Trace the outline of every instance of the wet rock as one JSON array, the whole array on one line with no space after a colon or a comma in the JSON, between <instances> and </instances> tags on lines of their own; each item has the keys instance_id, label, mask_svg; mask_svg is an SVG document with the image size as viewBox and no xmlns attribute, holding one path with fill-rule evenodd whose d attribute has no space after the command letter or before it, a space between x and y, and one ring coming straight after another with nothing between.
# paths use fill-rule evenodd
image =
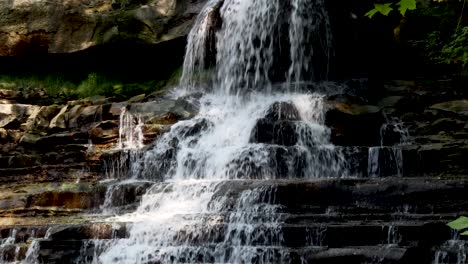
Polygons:
<instances>
[{"instance_id":1,"label":"wet rock","mask_svg":"<svg viewBox=\"0 0 468 264\"><path fill-rule=\"evenodd\" d=\"M67 110L68 118L68 128L77 128L88 125L92 123L102 121L102 106L96 105L98 106L89 106L77 105L72 107L68 112Z\"/></svg>"},{"instance_id":2,"label":"wet rock","mask_svg":"<svg viewBox=\"0 0 468 264\"><path fill-rule=\"evenodd\" d=\"M296 128L297 124L295 122L287 121L276 121L272 122L271 119L266 118L262 118L257 121L257 123L253 129L250 138L250 142L256 143L275 144L287 146L291 146L296 144L298 140L298 132Z\"/></svg>"},{"instance_id":3,"label":"wet rock","mask_svg":"<svg viewBox=\"0 0 468 264\"><path fill-rule=\"evenodd\" d=\"M102 96L92 96L94 97L90 97L78 100L68 102L68 105L73 106L77 106L79 105L84 106L88 106L99 105L108 104L111 102L111 98L109 98Z\"/></svg>"},{"instance_id":4,"label":"wet rock","mask_svg":"<svg viewBox=\"0 0 468 264\"><path fill-rule=\"evenodd\" d=\"M468 154L468 144L463 142L437 143L419 146L407 146L403 151L403 168L405 175L418 176L437 176L448 177L459 176L464 177L468 172L466 165L466 157Z\"/></svg>"},{"instance_id":5,"label":"wet rock","mask_svg":"<svg viewBox=\"0 0 468 264\"><path fill-rule=\"evenodd\" d=\"M113 223L96 223L92 224L68 225L61 225L52 227L49 231L49 239L58 241L61 240L74 240L97 239L109 239L124 238L126 234L126 228L125 224Z\"/></svg>"},{"instance_id":6,"label":"wet rock","mask_svg":"<svg viewBox=\"0 0 468 264\"><path fill-rule=\"evenodd\" d=\"M186 119L194 116L197 110L195 106L188 102L184 100L168 100L162 100L154 101L143 103L136 103L129 106L129 111L133 114L139 116L145 120L151 118L167 115L167 114L171 113Z\"/></svg>"},{"instance_id":7,"label":"wet rock","mask_svg":"<svg viewBox=\"0 0 468 264\"><path fill-rule=\"evenodd\" d=\"M331 103L330 107L325 116L325 125L331 129L331 142L336 145L353 146L376 146L380 145L380 128L385 121L378 107L365 105L351 105L340 103Z\"/></svg>"},{"instance_id":8,"label":"wet rock","mask_svg":"<svg viewBox=\"0 0 468 264\"><path fill-rule=\"evenodd\" d=\"M435 104L430 107L430 108L454 113L461 115L467 116L468 114L468 100L454 100L456 101L452 101Z\"/></svg>"},{"instance_id":9,"label":"wet rock","mask_svg":"<svg viewBox=\"0 0 468 264\"><path fill-rule=\"evenodd\" d=\"M57 105L52 105L50 106L44 106L39 109L36 115L32 116L28 121L26 124L26 126L25 130L32 131L44 131L48 129L52 119L59 113L62 107L61 107Z\"/></svg>"},{"instance_id":10,"label":"wet rock","mask_svg":"<svg viewBox=\"0 0 468 264\"><path fill-rule=\"evenodd\" d=\"M7 141L8 139L8 134L7 130L3 129L5 128L0 128L0 143L3 143Z\"/></svg>"},{"instance_id":11,"label":"wet rock","mask_svg":"<svg viewBox=\"0 0 468 264\"><path fill-rule=\"evenodd\" d=\"M297 128L300 117L299 112L293 104L289 102L274 102L267 111L265 117L258 120L251 133L249 142L256 143L275 144L287 146L291 146L297 143L299 137Z\"/></svg>"},{"instance_id":12,"label":"wet rock","mask_svg":"<svg viewBox=\"0 0 468 264\"><path fill-rule=\"evenodd\" d=\"M9 160L9 168L22 168L35 166L40 165L41 161L41 157L39 155L24 154L20 155L11 156Z\"/></svg>"},{"instance_id":13,"label":"wet rock","mask_svg":"<svg viewBox=\"0 0 468 264\"><path fill-rule=\"evenodd\" d=\"M26 207L59 207L65 209L91 209L96 205L96 201L99 201L94 193L90 192L86 192L62 191L47 191L30 197L27 201Z\"/></svg>"},{"instance_id":14,"label":"wet rock","mask_svg":"<svg viewBox=\"0 0 468 264\"><path fill-rule=\"evenodd\" d=\"M127 104L137 103L143 101L145 99L146 95L144 94L139 94L141 95L137 95L131 98L126 101Z\"/></svg>"},{"instance_id":15,"label":"wet rock","mask_svg":"<svg viewBox=\"0 0 468 264\"><path fill-rule=\"evenodd\" d=\"M174 124L180 120L184 118L174 113L168 112L170 113L165 114L161 116L157 116L145 121L146 124L153 124L166 125L170 125Z\"/></svg>"},{"instance_id":16,"label":"wet rock","mask_svg":"<svg viewBox=\"0 0 468 264\"><path fill-rule=\"evenodd\" d=\"M119 135L119 129L118 122L109 120L108 121L104 121L97 124L91 127L90 133L90 137L93 142L98 143L103 143L111 141L117 139Z\"/></svg>"},{"instance_id":17,"label":"wet rock","mask_svg":"<svg viewBox=\"0 0 468 264\"><path fill-rule=\"evenodd\" d=\"M121 114L122 110L126 108L128 104L124 103L111 103L113 104L109 104L103 105L103 119L106 120L117 120Z\"/></svg>"},{"instance_id":18,"label":"wet rock","mask_svg":"<svg viewBox=\"0 0 468 264\"><path fill-rule=\"evenodd\" d=\"M290 102L276 102L272 105L271 105L266 114L264 118L270 121L287 120L292 121L296 121L300 120L300 115L296 107Z\"/></svg>"},{"instance_id":19,"label":"wet rock","mask_svg":"<svg viewBox=\"0 0 468 264\"><path fill-rule=\"evenodd\" d=\"M110 204L114 209L125 206L125 207L132 206L136 206L141 200L141 198L154 183L148 182L139 182L135 181L133 182L123 183L119 183L112 185L107 186L107 192L106 190L107 195L110 200Z\"/></svg>"},{"instance_id":20,"label":"wet rock","mask_svg":"<svg viewBox=\"0 0 468 264\"><path fill-rule=\"evenodd\" d=\"M63 130L67 128L67 119L66 113L69 109L69 105L65 105L60 111L50 122L49 128L54 131L61 130Z\"/></svg>"},{"instance_id":21,"label":"wet rock","mask_svg":"<svg viewBox=\"0 0 468 264\"><path fill-rule=\"evenodd\" d=\"M165 125L155 124L147 124L142 127L142 129L144 137L144 143L147 144L153 141L158 137L169 130L170 129L169 126Z\"/></svg>"},{"instance_id":22,"label":"wet rock","mask_svg":"<svg viewBox=\"0 0 468 264\"><path fill-rule=\"evenodd\" d=\"M400 103L400 102L403 98L403 96L389 96L380 100L377 104L377 106L381 108L390 107L394 107Z\"/></svg>"},{"instance_id":23,"label":"wet rock","mask_svg":"<svg viewBox=\"0 0 468 264\"><path fill-rule=\"evenodd\" d=\"M38 112L40 107L38 106L22 104L0 104L0 128L14 129L18 129L22 123L26 122L27 118Z\"/></svg>"}]
</instances>

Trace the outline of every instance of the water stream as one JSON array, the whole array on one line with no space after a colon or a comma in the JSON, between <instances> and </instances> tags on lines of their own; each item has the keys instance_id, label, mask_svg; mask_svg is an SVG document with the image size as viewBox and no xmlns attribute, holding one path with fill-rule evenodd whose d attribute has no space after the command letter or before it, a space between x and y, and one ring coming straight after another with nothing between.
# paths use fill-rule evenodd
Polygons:
<instances>
[{"instance_id":1,"label":"water stream","mask_svg":"<svg viewBox=\"0 0 468 264\"><path fill-rule=\"evenodd\" d=\"M295 84L312 79L312 62L309 58L314 53L328 58L331 48L328 20L322 1L295 0L290 2L275 0L227 0L223 2L212 0L207 3L189 35L183 73L179 89L189 93L195 89L204 89L205 93L199 101L200 109L197 117L176 124L138 159L132 162L126 179L154 182L135 212L115 217L109 220L129 223L129 238L112 241L99 253L98 263L168 263L175 262L258 263L289 262L291 255L289 249L285 247L282 235L283 207L275 202L276 187L269 180L290 180L348 176L343 154L329 142L330 131L324 124L325 109L322 94L300 91ZM223 24L216 31L216 64L212 69L207 61L216 24L214 12L218 12ZM306 48L316 36L324 36L321 46ZM289 69L276 60L284 54L288 54ZM289 27L289 40L280 39L280 33ZM288 41L289 50L282 50L283 41ZM274 85L278 80L286 83L278 86ZM321 242L311 241L312 246ZM293 6L289 10L284 5Z\"/></svg>"}]
</instances>

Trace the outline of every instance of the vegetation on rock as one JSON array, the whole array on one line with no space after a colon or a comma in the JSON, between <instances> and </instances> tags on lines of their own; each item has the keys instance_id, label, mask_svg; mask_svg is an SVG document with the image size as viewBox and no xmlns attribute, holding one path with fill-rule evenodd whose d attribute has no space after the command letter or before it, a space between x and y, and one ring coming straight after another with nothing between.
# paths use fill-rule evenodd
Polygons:
<instances>
[{"instance_id":1,"label":"vegetation on rock","mask_svg":"<svg viewBox=\"0 0 468 264\"><path fill-rule=\"evenodd\" d=\"M120 99L126 99L139 94L148 94L157 91L162 90L166 87L176 85L181 73L181 69L177 69L167 80L155 80L139 82L127 82L118 78L114 78L95 72L90 73L83 79L75 79L59 75L49 75L45 76L35 75L28 76L26 75L0 75L0 89L6 89L20 92L24 95L32 96L36 95L41 97L62 98L66 101L72 99L79 99L96 96L105 96L114 97Z\"/></svg>"}]
</instances>

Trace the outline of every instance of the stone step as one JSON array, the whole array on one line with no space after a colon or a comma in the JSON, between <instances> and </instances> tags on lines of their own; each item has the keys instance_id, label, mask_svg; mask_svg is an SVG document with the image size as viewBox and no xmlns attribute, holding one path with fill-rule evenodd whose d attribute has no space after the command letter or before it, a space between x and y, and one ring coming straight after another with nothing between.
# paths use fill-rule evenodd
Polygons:
<instances>
[{"instance_id":1,"label":"stone step","mask_svg":"<svg viewBox=\"0 0 468 264\"><path fill-rule=\"evenodd\" d=\"M384 225L339 225L298 227L300 226L286 226L282 228L284 240L276 247L269 244L256 243L248 245L240 245L235 248L229 244L223 246L223 239L210 240L204 243L186 244L171 247L177 258L181 257L180 262L191 252L200 256L204 255L203 260L197 259L197 261L211 263L213 252L219 252L220 248L230 254L234 250L255 250L260 253L272 250L275 254L260 255L260 256L270 256L292 257L291 261L297 258L314 263L364 263L370 259L377 257L385 263L410 263L404 260L408 258L413 260L417 256L430 261L440 249L439 256L453 259L457 249L446 245L445 241L450 239L450 233L446 226L439 223L431 223L420 225L407 225L401 224L390 227L387 222ZM71 263L79 259L92 259L96 252L101 251L106 248L106 243L110 243L110 239L120 239L126 237L125 224L99 223L95 224L75 225L61 225L49 227L44 235L45 228L37 229L36 237L44 236L48 238L33 238L27 232L34 233L33 229L24 227L14 234L17 236L15 243L0 247L0 252L4 260L23 258L26 250L33 239L38 243L38 258L41 263ZM389 241L390 228L396 232L394 241ZM7 229L2 229L0 234L5 235ZM17 249L21 252L12 255ZM431 263L424 261L412 263ZM267 259L271 262L276 259ZM395 258L396 254L401 257ZM183 254L180 250L184 250Z\"/></svg>"},{"instance_id":2,"label":"stone step","mask_svg":"<svg viewBox=\"0 0 468 264\"><path fill-rule=\"evenodd\" d=\"M324 218L328 220L333 219L346 221L346 217L351 217L350 219L366 217L371 220L383 217L389 221L415 214L419 218L426 214L430 220L432 214L448 215L444 219L449 218L461 213L459 208L468 208L468 180L461 179L441 180L426 178L383 178L381 179L340 179L294 180L281 180L277 181L271 180L260 181L246 180L228 181L220 183L213 199L226 195L232 198L233 202L245 190L259 188L272 191L270 195L264 196L266 200L258 200L259 203L264 202L281 205L282 212L292 214L312 214L318 219ZM127 205L136 206L147 189L153 184L167 185L167 183L154 183L142 181L129 181L116 184L106 183L108 208L123 208ZM226 210L234 205L227 203Z\"/></svg>"},{"instance_id":3,"label":"stone step","mask_svg":"<svg viewBox=\"0 0 468 264\"><path fill-rule=\"evenodd\" d=\"M287 247L320 246L337 247L378 245L389 244L397 244L401 246L413 246L417 245L430 246L438 245L451 238L451 229L442 222L413 223L403 222L398 223L378 222L350 222L341 224L333 223L318 223L306 225L300 225L265 223L254 224L250 223L222 224L210 225L203 228L196 225L191 226L201 231L187 233L183 230L177 233L174 243L178 243L195 246L216 243L222 243L226 237L235 235L239 237L241 245L256 245L254 246L277 244ZM38 229L13 228L0 230L4 233L8 230L10 237L12 230L19 230L15 235L15 243L25 242L30 238L44 238L55 241L70 241L96 239L122 239L128 236L125 223L91 223L87 224L57 225L48 227L46 233L43 232L46 228ZM38 233L28 233L23 230L38 230Z\"/></svg>"},{"instance_id":4,"label":"stone step","mask_svg":"<svg viewBox=\"0 0 468 264\"><path fill-rule=\"evenodd\" d=\"M164 259L153 259L152 263L164 263L168 262L187 263L216 263L221 262L270 263L312 263L335 264L349 263L353 264L372 263L422 263L432 263L436 253L433 248L421 247L401 247L393 245L382 245L338 248L328 247L304 247L294 248L271 246L230 246L220 247L220 245L213 244L200 246L188 246L154 247L154 253L164 251ZM77 260L90 262L107 247L100 242L92 241L81 242L77 241L62 241L58 242L48 241L40 241L39 259L41 263L70 263ZM125 263L123 259L114 259L113 261ZM239 254L237 259L235 254Z\"/></svg>"}]
</instances>

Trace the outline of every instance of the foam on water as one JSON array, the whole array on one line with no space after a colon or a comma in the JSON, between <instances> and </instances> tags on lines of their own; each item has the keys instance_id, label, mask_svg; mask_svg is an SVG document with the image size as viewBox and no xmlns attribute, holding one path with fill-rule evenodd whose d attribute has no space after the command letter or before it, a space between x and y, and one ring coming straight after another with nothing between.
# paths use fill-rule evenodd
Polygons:
<instances>
[{"instance_id":1,"label":"foam on water","mask_svg":"<svg viewBox=\"0 0 468 264\"><path fill-rule=\"evenodd\" d=\"M189 36L179 94L193 91L196 86L210 86L199 100L200 110L195 118L177 123L152 146L130 165L126 179L151 181L155 183L143 197L139 207L134 213L113 217L109 221L128 222L129 238L114 240L102 247L97 261L101 263L176 263L180 262L191 263L209 262L224 263L257 263L290 262L288 250L284 248L282 230L282 206L276 203L276 188L274 184L247 187L234 190L229 188L229 182L287 179L348 176L343 155L329 141L330 131L324 124L324 104L322 95L314 93L289 92L291 84L287 83L282 91L275 90L273 83L278 80L294 82L305 81L312 63L306 57L319 50L329 51L330 35L325 36L325 48L309 49L304 47L328 25L328 19L322 1L293 0L289 2L277 0L210 0L200 14ZM215 24L216 11L223 23L216 31L216 66L207 65ZM282 51L280 38L285 26L289 28L288 51ZM284 52L288 53L290 68L281 68L276 58ZM302 36L307 31L312 35Z\"/></svg>"}]
</instances>

